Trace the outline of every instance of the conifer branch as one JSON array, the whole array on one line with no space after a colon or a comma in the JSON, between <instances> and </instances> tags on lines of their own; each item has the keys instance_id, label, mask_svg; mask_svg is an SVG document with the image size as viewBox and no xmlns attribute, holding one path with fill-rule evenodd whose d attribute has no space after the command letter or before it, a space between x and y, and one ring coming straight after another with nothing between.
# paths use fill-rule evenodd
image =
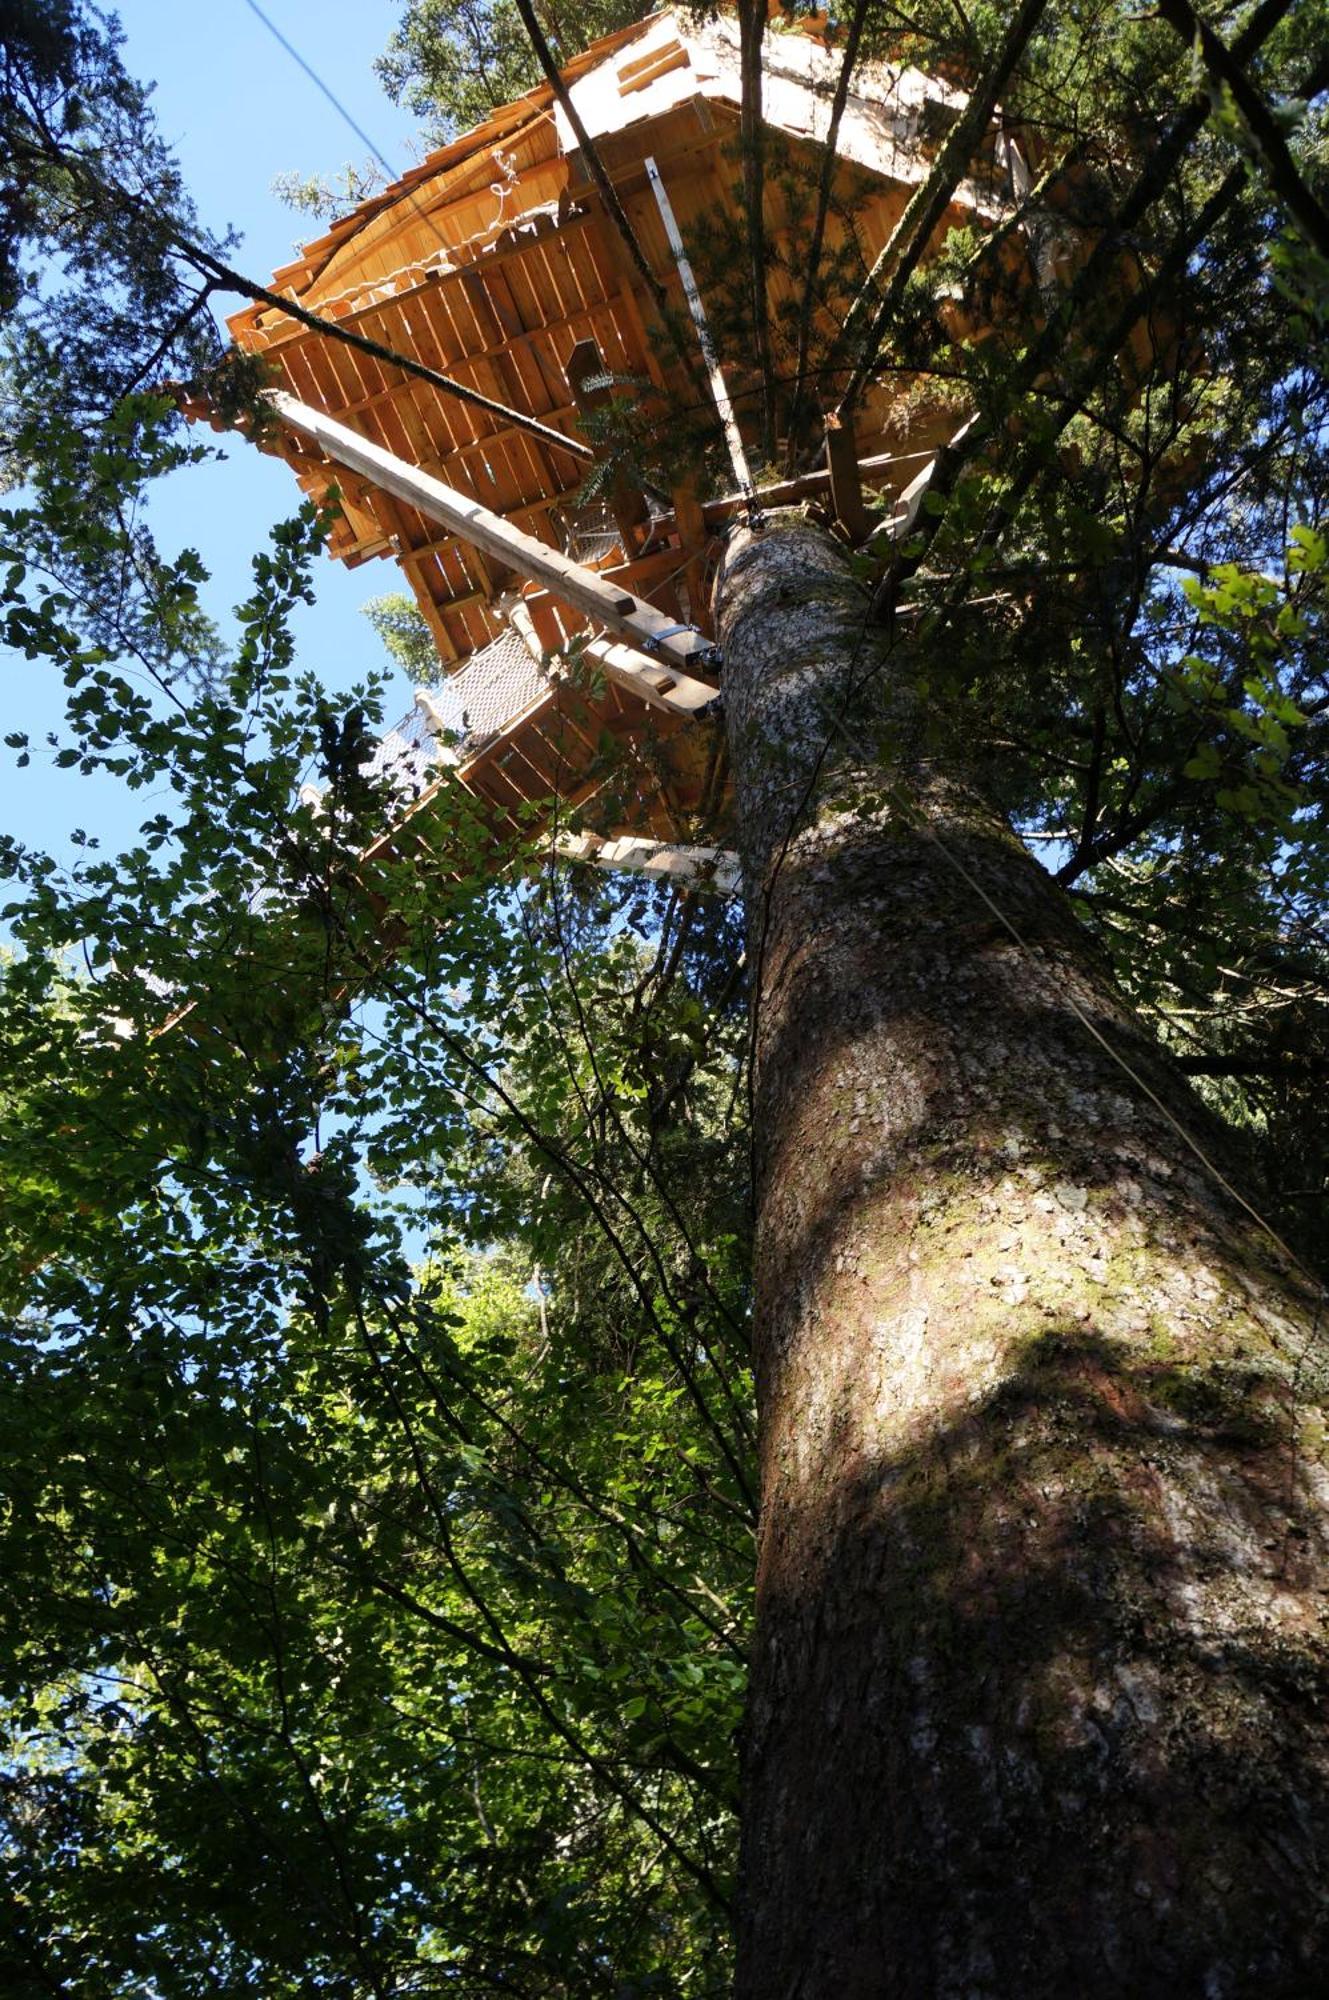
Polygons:
<instances>
[{"instance_id":1,"label":"conifer branch","mask_svg":"<svg viewBox=\"0 0 1329 2000\"><path fill-rule=\"evenodd\" d=\"M768 457L774 457L776 429L773 362L771 356L764 205L765 177L765 135L762 108L762 56L767 24L767 0L739 0L740 56L740 142L749 245L750 279L756 361L760 377L763 439Z\"/></svg>"},{"instance_id":2,"label":"conifer branch","mask_svg":"<svg viewBox=\"0 0 1329 2000\"><path fill-rule=\"evenodd\" d=\"M796 439L806 382L817 276L821 260L827 218L838 156L837 140L866 19L872 0L857 0L847 36L842 63L832 103L831 115L825 141L803 295L800 308L795 376L789 416L790 438Z\"/></svg>"},{"instance_id":3,"label":"conifer branch","mask_svg":"<svg viewBox=\"0 0 1329 2000\"><path fill-rule=\"evenodd\" d=\"M1187 44L1198 46L1202 60L1219 91L1227 90L1253 141L1274 192L1280 197L1316 252L1329 259L1329 212L1314 196L1303 179L1272 111L1237 59L1211 28L1196 15L1188 0L1159 0L1160 11Z\"/></svg>"},{"instance_id":4,"label":"conifer branch","mask_svg":"<svg viewBox=\"0 0 1329 2000\"><path fill-rule=\"evenodd\" d=\"M1024 0L993 64L973 93L943 147L930 174L910 200L848 314L844 331L848 347L858 347L858 356L834 414L845 421L866 388L881 344L900 305L906 286L941 220L984 135L998 100L1040 20L1047 0Z\"/></svg>"}]
</instances>

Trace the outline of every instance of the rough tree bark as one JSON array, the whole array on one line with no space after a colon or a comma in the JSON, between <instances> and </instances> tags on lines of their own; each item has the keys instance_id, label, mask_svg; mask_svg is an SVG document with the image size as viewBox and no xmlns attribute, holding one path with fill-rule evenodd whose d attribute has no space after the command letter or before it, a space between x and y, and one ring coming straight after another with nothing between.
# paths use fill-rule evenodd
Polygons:
<instances>
[{"instance_id":1,"label":"rough tree bark","mask_svg":"<svg viewBox=\"0 0 1329 2000\"><path fill-rule=\"evenodd\" d=\"M867 635L865 601L830 538L788 515L732 543L717 597L755 984L756 1343L763 1489L757 1638L746 1739L739 1989L742 2000L865 2000L883 1995L1035 2000L1102 1995L1303 1996L1316 1989L1329 1845L1322 1565L1328 1512L1319 1404L1325 1354L1317 1301L1161 1111L1084 1028L1071 997L1202 1144L1212 1144L1199 1107L1119 1000L1060 892L963 776L930 765L910 710L910 647ZM960 861L1022 934L1019 947L946 857Z\"/></svg>"}]
</instances>

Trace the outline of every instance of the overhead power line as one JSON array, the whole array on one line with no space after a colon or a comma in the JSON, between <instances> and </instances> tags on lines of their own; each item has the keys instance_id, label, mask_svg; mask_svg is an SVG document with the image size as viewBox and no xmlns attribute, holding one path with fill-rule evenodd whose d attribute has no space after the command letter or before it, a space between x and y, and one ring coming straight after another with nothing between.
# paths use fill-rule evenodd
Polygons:
<instances>
[{"instance_id":1,"label":"overhead power line","mask_svg":"<svg viewBox=\"0 0 1329 2000\"><path fill-rule=\"evenodd\" d=\"M338 114L393 181L399 179L399 174L373 140L369 137L325 81L255 0L245 0L246 5Z\"/></svg>"}]
</instances>

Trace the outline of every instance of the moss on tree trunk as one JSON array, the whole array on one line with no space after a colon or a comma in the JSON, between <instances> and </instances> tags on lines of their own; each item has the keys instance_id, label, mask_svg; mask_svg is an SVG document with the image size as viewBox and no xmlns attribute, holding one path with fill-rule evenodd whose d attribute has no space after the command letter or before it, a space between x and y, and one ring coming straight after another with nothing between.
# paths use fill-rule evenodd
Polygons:
<instances>
[{"instance_id":1,"label":"moss on tree trunk","mask_svg":"<svg viewBox=\"0 0 1329 2000\"><path fill-rule=\"evenodd\" d=\"M798 519L733 542L717 597L755 991L756 1339L763 1489L757 1638L746 1739L739 1992L743 2000L858 2000L885 1995L1025 2000L1092 1995L1307 1995L1322 1964L1328 1831L1324 1602L1323 1346L1316 1302L1155 1102L1089 1034L1071 999L1209 1151L1202 1111L1122 1004L1059 891L965 779L929 763L910 700L908 640L888 651L834 542ZM1019 946L953 864L958 861L1016 927Z\"/></svg>"}]
</instances>

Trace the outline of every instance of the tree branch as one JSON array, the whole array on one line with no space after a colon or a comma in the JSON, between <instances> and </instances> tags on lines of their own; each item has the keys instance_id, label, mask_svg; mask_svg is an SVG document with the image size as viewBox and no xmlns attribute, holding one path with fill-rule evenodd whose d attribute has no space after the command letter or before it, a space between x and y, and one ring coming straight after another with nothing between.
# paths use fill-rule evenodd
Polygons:
<instances>
[{"instance_id":1,"label":"tree branch","mask_svg":"<svg viewBox=\"0 0 1329 2000\"><path fill-rule=\"evenodd\" d=\"M608 214L662 317L667 318L669 307L664 287L652 271L638 238L569 91L542 30L530 0L514 0L515 6L548 82L572 128L589 172Z\"/></svg>"},{"instance_id":2,"label":"tree branch","mask_svg":"<svg viewBox=\"0 0 1329 2000\"><path fill-rule=\"evenodd\" d=\"M756 358L761 381L763 437L767 456L774 457L775 443L774 382L770 342L764 202L765 145L762 112L762 52L767 23L767 0L739 0L740 56L740 140L749 244L750 276Z\"/></svg>"},{"instance_id":3,"label":"tree branch","mask_svg":"<svg viewBox=\"0 0 1329 2000\"><path fill-rule=\"evenodd\" d=\"M1289 1079L1318 1077L1329 1073L1329 1057L1317 1056L1238 1054L1230 1056L1174 1056L1177 1067L1187 1074L1217 1078L1278 1078Z\"/></svg>"},{"instance_id":4,"label":"tree branch","mask_svg":"<svg viewBox=\"0 0 1329 2000\"><path fill-rule=\"evenodd\" d=\"M104 182L83 156L60 148L57 162L109 204L126 206L150 217L173 248L210 281L208 290L220 286L291 317L310 330L340 342L430 384L445 395L480 410L505 426L521 429L553 448L584 462L594 461L593 449L541 422L538 418L504 404L463 383L349 327L315 313L292 298L277 293L238 272L210 250L186 237L167 217L142 198ZM22 148L30 164L52 165L52 155L46 147Z\"/></svg>"},{"instance_id":5,"label":"tree branch","mask_svg":"<svg viewBox=\"0 0 1329 2000\"><path fill-rule=\"evenodd\" d=\"M1220 91L1226 87L1254 142L1272 188L1288 208L1303 233L1320 255L1329 259L1329 212L1313 195L1302 178L1280 128L1259 91L1254 87L1239 61L1206 23L1197 16L1188 0L1159 0L1159 10L1187 45L1198 45L1204 64Z\"/></svg>"},{"instance_id":6,"label":"tree branch","mask_svg":"<svg viewBox=\"0 0 1329 2000\"><path fill-rule=\"evenodd\" d=\"M965 109L942 148L930 174L912 196L848 314L844 331L847 343L857 342L860 351L834 414L844 422L866 387L879 349L900 304L906 286L965 173L990 120L997 101L1045 10L1046 0L1024 0L992 67L971 95ZM889 272L890 279L873 312L869 301ZM863 320L871 310L871 318L861 335Z\"/></svg>"},{"instance_id":7,"label":"tree branch","mask_svg":"<svg viewBox=\"0 0 1329 2000\"><path fill-rule=\"evenodd\" d=\"M1068 329L1081 309L1100 300L1124 239L1172 182L1176 167L1213 108L1208 94L1197 92L1153 150L1109 226L1103 230L1066 297L1029 350L1012 386L1015 398L1029 394L1058 355ZM1245 163L1227 175L1190 230L1175 242L1155 276L1128 299L1107 332L1081 364L1075 387L1064 397L1054 420L1053 440L1080 409L1102 373L1160 292L1246 185ZM900 586L920 568L945 516L941 510L920 516L913 531L914 553L895 557L874 593L874 611L881 617L894 603ZM979 422L967 432L960 447L944 446L938 455L929 494L948 499L965 470L994 439L993 425ZM1015 516L1013 509L1028 492L1046 461L1046 439L1037 456L1028 452L1003 503L1001 522L985 534L983 546L995 546ZM1235 45L1242 55L1255 52L1288 10L1293 0L1263 0ZM1321 63L1303 88L1303 95L1323 88ZM946 609L961 601L966 586L959 585Z\"/></svg>"},{"instance_id":8,"label":"tree branch","mask_svg":"<svg viewBox=\"0 0 1329 2000\"><path fill-rule=\"evenodd\" d=\"M816 281L821 259L826 223L837 160L837 140L867 15L873 0L856 0L833 100L819 180L817 201L800 310L795 377L789 416L790 440L796 439L805 387L814 307Z\"/></svg>"}]
</instances>

